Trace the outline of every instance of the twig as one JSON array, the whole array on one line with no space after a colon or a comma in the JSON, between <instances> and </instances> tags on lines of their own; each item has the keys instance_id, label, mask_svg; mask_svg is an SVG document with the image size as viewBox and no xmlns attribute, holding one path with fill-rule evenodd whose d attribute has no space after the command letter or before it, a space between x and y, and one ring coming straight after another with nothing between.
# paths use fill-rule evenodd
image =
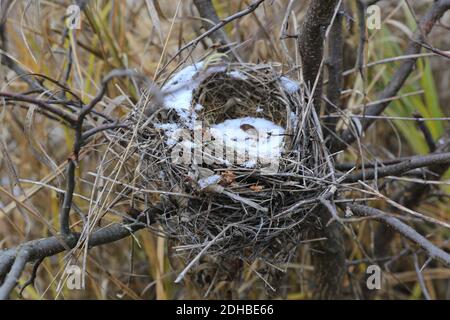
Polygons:
<instances>
[{"instance_id":1,"label":"twig","mask_svg":"<svg viewBox=\"0 0 450 320\"><path fill-rule=\"evenodd\" d=\"M7 299L10 293L14 288L17 284L20 277L28 261L31 254L30 250L24 246L18 250L17 255L13 264L12 263L11 269L4 280L3 284L0 288L0 300L4 300Z\"/></svg>"},{"instance_id":2,"label":"twig","mask_svg":"<svg viewBox=\"0 0 450 320\"><path fill-rule=\"evenodd\" d=\"M438 260L445 264L446 266L450 267L450 255L432 243L413 229L396 218L393 217L381 210L365 206L353 204L344 204L340 206L349 208L353 213L359 216L368 216L372 217L381 222L388 225L393 228L402 235L406 238L413 242L425 251L430 257Z\"/></svg>"},{"instance_id":3,"label":"twig","mask_svg":"<svg viewBox=\"0 0 450 320\"><path fill-rule=\"evenodd\" d=\"M59 109L51 105L54 101L50 103L44 100L35 99L21 94L16 94L4 92L0 92L0 97L5 98L5 101L11 102L15 101L19 101L33 104L46 111L56 116L66 122L71 126L75 126L76 120L73 114L68 112L64 110Z\"/></svg>"},{"instance_id":4,"label":"twig","mask_svg":"<svg viewBox=\"0 0 450 320\"><path fill-rule=\"evenodd\" d=\"M431 186L426 184L411 184L411 185L397 192L392 197L396 203L399 203L408 208L413 208L419 205L424 196L431 190ZM390 243L394 237L394 234L391 229L387 228L383 225L382 225L376 230L374 247L376 256L384 255L388 250ZM436 152L450 152L450 131L449 129L440 140ZM434 176L440 177L448 170L449 164L445 165L438 165L430 166L427 168ZM426 174L424 178L428 178L429 174Z\"/></svg>"},{"instance_id":5,"label":"twig","mask_svg":"<svg viewBox=\"0 0 450 320\"><path fill-rule=\"evenodd\" d=\"M67 174L66 191L64 195L63 201L59 216L60 224L60 230L62 235L66 237L70 235L70 222L69 215L71 210L73 195L75 188L75 171L81 148L84 143L83 130L83 124L86 117L103 98L106 93L108 83L113 79L117 77L138 77L147 80L142 75L132 70L126 69L116 69L107 74L102 80L101 87L96 96L92 99L90 103L82 107L81 111L79 113L75 123L75 136L72 155L68 158Z\"/></svg>"},{"instance_id":6,"label":"twig","mask_svg":"<svg viewBox=\"0 0 450 320\"><path fill-rule=\"evenodd\" d=\"M433 154L425 156L415 156L405 161L398 163L377 168L372 168L360 171L346 176L343 182L349 183L356 182L363 179L363 177L370 180L375 178L379 179L388 176L400 175L404 173L417 168L421 168L430 166L441 165L450 165L450 152L448 153L443 153Z\"/></svg>"},{"instance_id":7,"label":"twig","mask_svg":"<svg viewBox=\"0 0 450 320\"><path fill-rule=\"evenodd\" d=\"M426 300L431 300L431 298L428 291L426 287L425 281L423 277L422 271L419 266L419 262L418 258L417 253L414 252L413 255L414 266L421 289L424 296Z\"/></svg>"},{"instance_id":8,"label":"twig","mask_svg":"<svg viewBox=\"0 0 450 320\"><path fill-rule=\"evenodd\" d=\"M429 148L430 152L434 152L436 149L436 145L433 138L431 133L427 126L423 120L421 120L422 116L419 112L416 112L412 115L416 118L416 122L418 127L421 131Z\"/></svg>"},{"instance_id":9,"label":"twig","mask_svg":"<svg viewBox=\"0 0 450 320\"><path fill-rule=\"evenodd\" d=\"M0 280L9 270L9 272L0 290L2 299L6 299L16 285L22 271L27 262L49 257L68 250L75 247L78 241L80 234L73 233L69 239L64 244L58 237L52 237L35 240L25 243L18 247L0 251ZM90 235L88 246L90 248L106 244L109 244L127 237L133 233L146 227L147 225L139 221L135 221L127 225L116 223L96 231ZM161 212L161 208L152 208L147 215L155 215Z\"/></svg>"},{"instance_id":10,"label":"twig","mask_svg":"<svg viewBox=\"0 0 450 320\"><path fill-rule=\"evenodd\" d=\"M33 285L34 287L34 283L37 276L37 272L39 268L39 267L44 260L46 258L40 258L34 263L31 275L29 279L22 285L19 295L22 296L23 292L29 285Z\"/></svg>"},{"instance_id":11,"label":"twig","mask_svg":"<svg viewBox=\"0 0 450 320\"><path fill-rule=\"evenodd\" d=\"M166 69L168 65L172 62L184 51L192 46L196 46L202 39L209 36L229 23L233 21L249 14L256 10L265 0L257 0L251 4L245 9L239 12L224 19L219 23L212 27L204 33L189 42L179 49L177 53L171 57L161 69L156 77L156 78Z\"/></svg>"},{"instance_id":12,"label":"twig","mask_svg":"<svg viewBox=\"0 0 450 320\"><path fill-rule=\"evenodd\" d=\"M193 1L199 12L202 18L202 22L205 29L205 31L221 22L211 0L195 0ZM240 59L238 55L235 51L230 45L230 41L227 36L223 28L221 28L216 31L210 34L209 36L214 43L219 43L223 47L218 49L219 52L226 52L227 50L231 50L231 54L233 55L234 59L240 61Z\"/></svg>"}]
</instances>

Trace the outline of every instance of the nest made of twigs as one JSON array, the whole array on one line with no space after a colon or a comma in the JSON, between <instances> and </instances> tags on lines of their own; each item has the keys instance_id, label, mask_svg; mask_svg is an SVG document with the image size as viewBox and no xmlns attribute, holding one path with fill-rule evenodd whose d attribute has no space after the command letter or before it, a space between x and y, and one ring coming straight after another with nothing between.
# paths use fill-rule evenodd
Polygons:
<instances>
[{"instance_id":1,"label":"nest made of twigs","mask_svg":"<svg viewBox=\"0 0 450 320\"><path fill-rule=\"evenodd\" d=\"M306 104L301 87L279 73L275 67L267 65L233 64L227 65L199 66L188 82L192 93L189 110L180 111L166 106L163 112L153 115L149 122L143 112L149 99L143 99L128 119L137 131L129 134L130 143L136 146L136 151L139 157L140 188L148 190L160 190L158 200L164 204L164 209L157 219L165 235L173 240L174 245L171 252L183 259L186 269L179 275L179 281L189 271L209 269L198 265L203 260L214 266L216 280L225 279L236 272L243 265L262 260L262 270L276 269L285 270L287 264L295 253L298 246L319 223L314 214L318 198L330 189L330 184L326 182L330 174L329 157L323 144L317 116L313 108ZM192 118L204 120L206 127L231 119L250 117L266 118L285 129L284 144L276 172L267 173L257 164L252 168L228 163L200 163L194 160L189 164L175 163L172 158L172 152L176 141L171 141L174 127L192 130ZM222 111L231 98L238 100L238 107ZM162 89L170 92L170 80ZM179 85L178 80L172 83Z\"/></svg>"}]
</instances>

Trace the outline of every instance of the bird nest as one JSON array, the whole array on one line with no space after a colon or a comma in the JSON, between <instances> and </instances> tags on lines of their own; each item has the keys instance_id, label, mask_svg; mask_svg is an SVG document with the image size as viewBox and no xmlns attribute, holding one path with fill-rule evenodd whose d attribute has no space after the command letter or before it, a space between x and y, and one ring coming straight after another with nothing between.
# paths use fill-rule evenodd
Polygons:
<instances>
[{"instance_id":1,"label":"bird nest","mask_svg":"<svg viewBox=\"0 0 450 320\"><path fill-rule=\"evenodd\" d=\"M172 241L171 254L182 258L183 268L178 277L178 281L189 275L213 271L204 282L209 283L233 277L244 265L260 267L258 273L269 286L269 270L284 270L300 244L308 239L308 234L320 223L314 212L319 199L330 187L329 178L331 174L329 156L322 140L318 118L313 108L305 102L301 85L280 74L276 67L269 65L235 64L209 64L202 62L185 68L173 75L161 88L162 96L159 102L148 93L129 116L133 128L126 138L135 146L139 159L138 167L140 180L133 183L141 190L151 190L152 198L142 191L150 206L158 203L163 204L161 213L155 218L164 234ZM148 114L149 104L159 104L159 111Z\"/></svg>"}]
</instances>

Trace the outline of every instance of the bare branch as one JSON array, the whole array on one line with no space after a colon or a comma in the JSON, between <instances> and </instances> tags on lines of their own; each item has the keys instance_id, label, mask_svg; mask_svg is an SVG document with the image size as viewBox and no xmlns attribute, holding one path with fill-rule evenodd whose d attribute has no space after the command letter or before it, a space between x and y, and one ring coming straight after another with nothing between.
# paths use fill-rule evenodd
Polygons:
<instances>
[{"instance_id":1,"label":"bare branch","mask_svg":"<svg viewBox=\"0 0 450 320\"><path fill-rule=\"evenodd\" d=\"M446 266L450 267L450 255L432 243L409 226L405 224L398 219L391 216L385 212L378 209L373 208L365 206L353 204L348 204L344 205L340 205L348 208L355 214L359 216L367 216L372 217L377 220L391 227L403 236L411 241L423 249L430 257L438 260L445 264Z\"/></svg>"},{"instance_id":2,"label":"bare branch","mask_svg":"<svg viewBox=\"0 0 450 320\"><path fill-rule=\"evenodd\" d=\"M202 20L203 25L206 31L213 26L221 23L216 11L211 0L194 0L194 3L203 19ZM219 52L225 52L230 50L233 56L236 60L240 60L237 54L230 46L230 41L223 28L221 28L214 32L209 35L213 43L219 43L223 47L218 49Z\"/></svg>"},{"instance_id":3,"label":"bare branch","mask_svg":"<svg viewBox=\"0 0 450 320\"><path fill-rule=\"evenodd\" d=\"M21 247L18 251L14 262L9 273L7 275L2 286L0 288L0 300L4 300L7 299L10 293L14 288L17 284L20 277L29 259L31 252L25 247Z\"/></svg>"},{"instance_id":4,"label":"bare branch","mask_svg":"<svg viewBox=\"0 0 450 320\"><path fill-rule=\"evenodd\" d=\"M426 194L428 194L431 189L430 185L414 183L395 193L392 198L396 202L402 204L402 205L411 209L418 206ZM375 236L375 242L374 247L376 256L384 255L387 251L390 243L394 237L394 233L383 225L381 225L377 230ZM443 165L429 166L427 169L432 173L428 174L425 174L425 178L431 177L433 175L436 177L440 177L448 170L449 164ZM450 152L450 130L448 130L446 134L440 139L436 151L439 152Z\"/></svg>"},{"instance_id":5,"label":"bare branch","mask_svg":"<svg viewBox=\"0 0 450 320\"><path fill-rule=\"evenodd\" d=\"M45 238L28 242L23 244L18 247L0 251L0 280L7 274L5 280L0 288L0 299L6 299L17 284L17 280L20 276L27 262L34 261L49 257L68 250L74 248L77 244L80 234L72 233L65 241L65 243L56 237ZM123 224L115 223L92 233L89 238L88 248L109 244L127 237L133 233L146 227L147 225L139 220L128 224ZM155 215L161 212L160 208L155 207L145 213L150 216L150 221L152 224ZM142 221L146 220L142 216Z\"/></svg>"},{"instance_id":6,"label":"bare branch","mask_svg":"<svg viewBox=\"0 0 450 320\"><path fill-rule=\"evenodd\" d=\"M103 98L106 93L108 83L113 79L117 77L138 77L147 80L142 75L132 70L126 69L117 69L111 71L103 78L100 90L90 103L84 106L81 110L76 120L75 129L75 136L72 155L68 158L67 174L66 191L64 195L63 203L59 215L61 234L66 237L70 235L70 221L69 217L72 205L73 194L75 189L75 171L79 156L80 150L84 143L83 128L83 124L86 117Z\"/></svg>"},{"instance_id":7,"label":"bare branch","mask_svg":"<svg viewBox=\"0 0 450 320\"><path fill-rule=\"evenodd\" d=\"M29 103L33 104L46 111L56 116L62 120L66 122L72 127L76 124L76 119L72 113L60 109L52 105L54 101L50 103L43 100L36 99L23 95L4 92L0 92L0 97L4 97L5 101L12 102L17 101Z\"/></svg>"},{"instance_id":8,"label":"bare branch","mask_svg":"<svg viewBox=\"0 0 450 320\"><path fill-rule=\"evenodd\" d=\"M166 69L168 65L172 62L183 52L189 48L193 46L194 47L204 38L209 36L229 23L235 20L245 16L251 13L257 9L265 0L256 0L245 9L239 12L224 19L219 23L209 29L204 33L189 42L179 49L177 53L171 57L167 63L163 66L158 74L158 76Z\"/></svg>"},{"instance_id":9,"label":"bare branch","mask_svg":"<svg viewBox=\"0 0 450 320\"><path fill-rule=\"evenodd\" d=\"M352 182L356 182L363 179L363 178L368 180L377 178L378 179L388 176L399 175L414 169L432 166L442 165L448 167L450 164L450 153L441 153L437 154L433 154L425 156L419 156L411 157L409 160L394 164L378 168L374 168L363 170L354 174L348 175L345 177L344 182L350 183Z\"/></svg>"},{"instance_id":10,"label":"bare branch","mask_svg":"<svg viewBox=\"0 0 450 320\"><path fill-rule=\"evenodd\" d=\"M417 127L421 130L427 144L429 148L430 152L435 152L436 148L436 145L433 139L433 137L430 131L427 126L423 120L420 120L424 117L418 112L416 112L412 115L416 118Z\"/></svg>"}]
</instances>

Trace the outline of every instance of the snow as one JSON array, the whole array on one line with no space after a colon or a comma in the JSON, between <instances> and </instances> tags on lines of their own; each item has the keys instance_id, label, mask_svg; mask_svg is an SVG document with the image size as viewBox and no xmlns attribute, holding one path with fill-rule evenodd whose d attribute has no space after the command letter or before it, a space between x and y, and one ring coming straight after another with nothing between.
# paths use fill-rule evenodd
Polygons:
<instances>
[{"instance_id":1,"label":"snow","mask_svg":"<svg viewBox=\"0 0 450 320\"><path fill-rule=\"evenodd\" d=\"M198 179L198 184L201 189L204 189L212 185L214 185L218 183L221 179L221 176L219 175L213 175L199 180Z\"/></svg>"},{"instance_id":2,"label":"snow","mask_svg":"<svg viewBox=\"0 0 450 320\"><path fill-rule=\"evenodd\" d=\"M176 141L172 138L174 137L176 132L180 129L180 126L178 124L174 123L164 123L162 124L155 124L155 128L160 129L162 129L167 138L167 141L166 141L169 146L173 146L178 141Z\"/></svg>"},{"instance_id":3,"label":"snow","mask_svg":"<svg viewBox=\"0 0 450 320\"><path fill-rule=\"evenodd\" d=\"M162 88L163 92L167 93L164 99L164 103L167 108L178 110L190 110L191 105L193 90L197 88L198 84L194 79L199 70L201 69L203 64L201 62L196 64L188 66L176 73Z\"/></svg>"},{"instance_id":4,"label":"snow","mask_svg":"<svg viewBox=\"0 0 450 320\"><path fill-rule=\"evenodd\" d=\"M214 138L221 140L226 147L235 150L240 155L247 153L252 159L244 165L251 167L255 165L252 161L255 157L262 158L277 158L281 156L284 143L284 134L285 130L281 127L270 121L262 118L244 117L246 118L231 119L224 122L212 126L211 133Z\"/></svg>"},{"instance_id":5,"label":"snow","mask_svg":"<svg viewBox=\"0 0 450 320\"><path fill-rule=\"evenodd\" d=\"M284 76L282 76L281 78L280 76L280 81L282 88L288 92L290 94L292 94L296 92L300 89L300 84Z\"/></svg>"},{"instance_id":6,"label":"snow","mask_svg":"<svg viewBox=\"0 0 450 320\"><path fill-rule=\"evenodd\" d=\"M242 80L246 80L249 78L245 74L238 70L235 70L228 72L228 75L233 78L235 79Z\"/></svg>"}]
</instances>

